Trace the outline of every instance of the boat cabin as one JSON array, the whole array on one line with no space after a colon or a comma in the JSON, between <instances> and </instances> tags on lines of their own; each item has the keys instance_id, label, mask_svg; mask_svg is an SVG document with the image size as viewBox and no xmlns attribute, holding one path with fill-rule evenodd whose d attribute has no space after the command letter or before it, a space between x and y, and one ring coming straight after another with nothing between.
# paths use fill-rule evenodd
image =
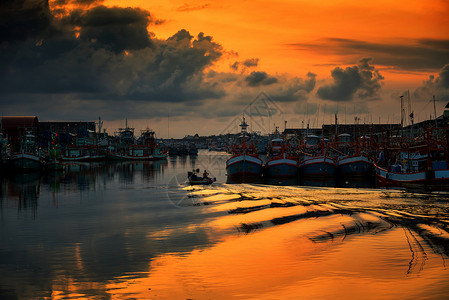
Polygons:
<instances>
[{"instance_id":1,"label":"boat cabin","mask_svg":"<svg viewBox=\"0 0 449 300\"><path fill-rule=\"evenodd\" d=\"M338 137L339 142L344 143L350 143L352 140L351 135L347 133L341 133L343 134L339 134Z\"/></svg>"},{"instance_id":2,"label":"boat cabin","mask_svg":"<svg viewBox=\"0 0 449 300\"><path fill-rule=\"evenodd\" d=\"M305 137L306 141L306 146L309 147L313 147L318 145L320 141L320 137L315 135L309 135Z\"/></svg>"}]
</instances>

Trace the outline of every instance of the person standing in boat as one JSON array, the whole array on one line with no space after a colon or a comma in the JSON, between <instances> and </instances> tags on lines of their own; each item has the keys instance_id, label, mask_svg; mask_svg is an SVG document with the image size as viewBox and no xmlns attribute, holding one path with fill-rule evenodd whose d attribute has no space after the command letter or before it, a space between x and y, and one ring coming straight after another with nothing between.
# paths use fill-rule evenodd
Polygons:
<instances>
[{"instance_id":1,"label":"person standing in boat","mask_svg":"<svg viewBox=\"0 0 449 300\"><path fill-rule=\"evenodd\" d=\"M207 179L209 174L206 169L205 171L204 169L203 175L203 179Z\"/></svg>"}]
</instances>

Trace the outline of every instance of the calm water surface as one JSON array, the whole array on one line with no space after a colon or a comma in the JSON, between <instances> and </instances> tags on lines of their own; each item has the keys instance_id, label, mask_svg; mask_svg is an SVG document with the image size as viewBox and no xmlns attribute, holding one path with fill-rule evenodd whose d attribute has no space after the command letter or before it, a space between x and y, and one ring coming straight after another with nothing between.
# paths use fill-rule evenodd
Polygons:
<instances>
[{"instance_id":1,"label":"calm water surface","mask_svg":"<svg viewBox=\"0 0 449 300\"><path fill-rule=\"evenodd\" d=\"M368 299L446 299L449 294L449 193L416 193L400 190L378 190L363 182L355 183L345 181L336 185L348 187L335 189L335 183L323 183L321 187L290 185L284 182L273 182L281 185L247 184L227 184L224 166L228 155L202 151L198 157L171 157L162 162L69 164L65 172L47 174L3 175L0 188L0 299L73 299L80 298L103 299L307 299L315 298ZM206 169L218 180L211 187L185 186L186 172L194 168Z\"/></svg>"}]
</instances>

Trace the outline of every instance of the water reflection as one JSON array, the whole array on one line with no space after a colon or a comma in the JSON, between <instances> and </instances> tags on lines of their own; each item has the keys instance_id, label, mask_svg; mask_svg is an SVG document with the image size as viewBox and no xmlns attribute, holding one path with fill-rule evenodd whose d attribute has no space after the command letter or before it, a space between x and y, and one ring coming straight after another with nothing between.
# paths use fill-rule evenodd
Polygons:
<instances>
[{"instance_id":1,"label":"water reflection","mask_svg":"<svg viewBox=\"0 0 449 300\"><path fill-rule=\"evenodd\" d=\"M182 255L175 255L169 252L150 261L148 276L108 285L118 296L131 294L135 297L188 298L207 298L212 295L221 298L260 298L264 299L295 298L300 294L306 298L346 297L367 298L416 298L427 297L436 298L448 292L449 277L445 262L449 254L448 210L447 203L435 203L435 195L416 195L411 193L325 188L277 187L243 184L191 190L191 197L197 197L204 214L213 213L215 217L204 224L208 228L209 236L220 237L213 247L195 249ZM422 209L423 204L433 208L424 215ZM420 201L428 196L434 200L428 204ZM437 199L448 201L448 195L437 195Z\"/></svg>"},{"instance_id":2,"label":"water reflection","mask_svg":"<svg viewBox=\"0 0 449 300\"><path fill-rule=\"evenodd\" d=\"M374 177L369 176L367 177L339 177L335 178L329 177L306 177L276 178L254 177L231 178L227 178L226 183L231 184L251 183L256 184L262 184L280 186L303 186L326 187L356 188L374 188L375 184Z\"/></svg>"},{"instance_id":3,"label":"water reflection","mask_svg":"<svg viewBox=\"0 0 449 300\"><path fill-rule=\"evenodd\" d=\"M117 181L123 184L132 184L136 182L137 177L140 183L156 183L160 178L160 184L164 184L164 169L167 165L167 161L158 161L154 162L130 162L104 163L67 163L65 170L60 171L25 173L18 173L4 174L1 178L0 202L9 201L7 205L12 205L12 201L17 202L16 206L20 209L36 209L41 188L51 191L53 196L63 191L85 191L94 190L100 186L104 187L110 184L113 185Z\"/></svg>"},{"instance_id":4,"label":"water reflection","mask_svg":"<svg viewBox=\"0 0 449 300\"><path fill-rule=\"evenodd\" d=\"M135 298L140 299L267 298L333 298L337 295L343 298L441 298L449 293L449 276L446 263L449 253L449 193L414 193L406 191L344 188L334 188L338 185L366 187L364 181L320 182L312 187L294 185L288 181L225 184L226 176L222 170L226 156L217 157L200 155L196 157L171 157L165 162L116 163L104 164L71 164L64 172L3 178L1 182L0 282L0 297L37 298ZM209 169L219 182L210 186L189 186L182 183L182 175L192 168ZM174 184L167 184L178 174L181 179Z\"/></svg>"},{"instance_id":5,"label":"water reflection","mask_svg":"<svg viewBox=\"0 0 449 300\"><path fill-rule=\"evenodd\" d=\"M10 208L11 207L17 207L18 210L28 210L34 212L37 208L40 191L41 177L41 173L37 172L38 173L14 174L10 174L10 181L2 181L1 198L1 208L5 205Z\"/></svg>"}]
</instances>

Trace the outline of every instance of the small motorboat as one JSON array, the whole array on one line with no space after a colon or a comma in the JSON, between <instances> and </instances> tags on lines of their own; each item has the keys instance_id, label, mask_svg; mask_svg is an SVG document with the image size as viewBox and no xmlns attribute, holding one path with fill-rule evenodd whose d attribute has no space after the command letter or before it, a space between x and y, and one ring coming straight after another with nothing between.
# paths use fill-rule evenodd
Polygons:
<instances>
[{"instance_id":1,"label":"small motorboat","mask_svg":"<svg viewBox=\"0 0 449 300\"><path fill-rule=\"evenodd\" d=\"M191 185L207 185L211 184L216 181L216 178L209 178L207 175L209 174L205 171L202 177L200 176L198 176L199 170L200 169L198 169L190 172L188 172L188 183Z\"/></svg>"}]
</instances>

